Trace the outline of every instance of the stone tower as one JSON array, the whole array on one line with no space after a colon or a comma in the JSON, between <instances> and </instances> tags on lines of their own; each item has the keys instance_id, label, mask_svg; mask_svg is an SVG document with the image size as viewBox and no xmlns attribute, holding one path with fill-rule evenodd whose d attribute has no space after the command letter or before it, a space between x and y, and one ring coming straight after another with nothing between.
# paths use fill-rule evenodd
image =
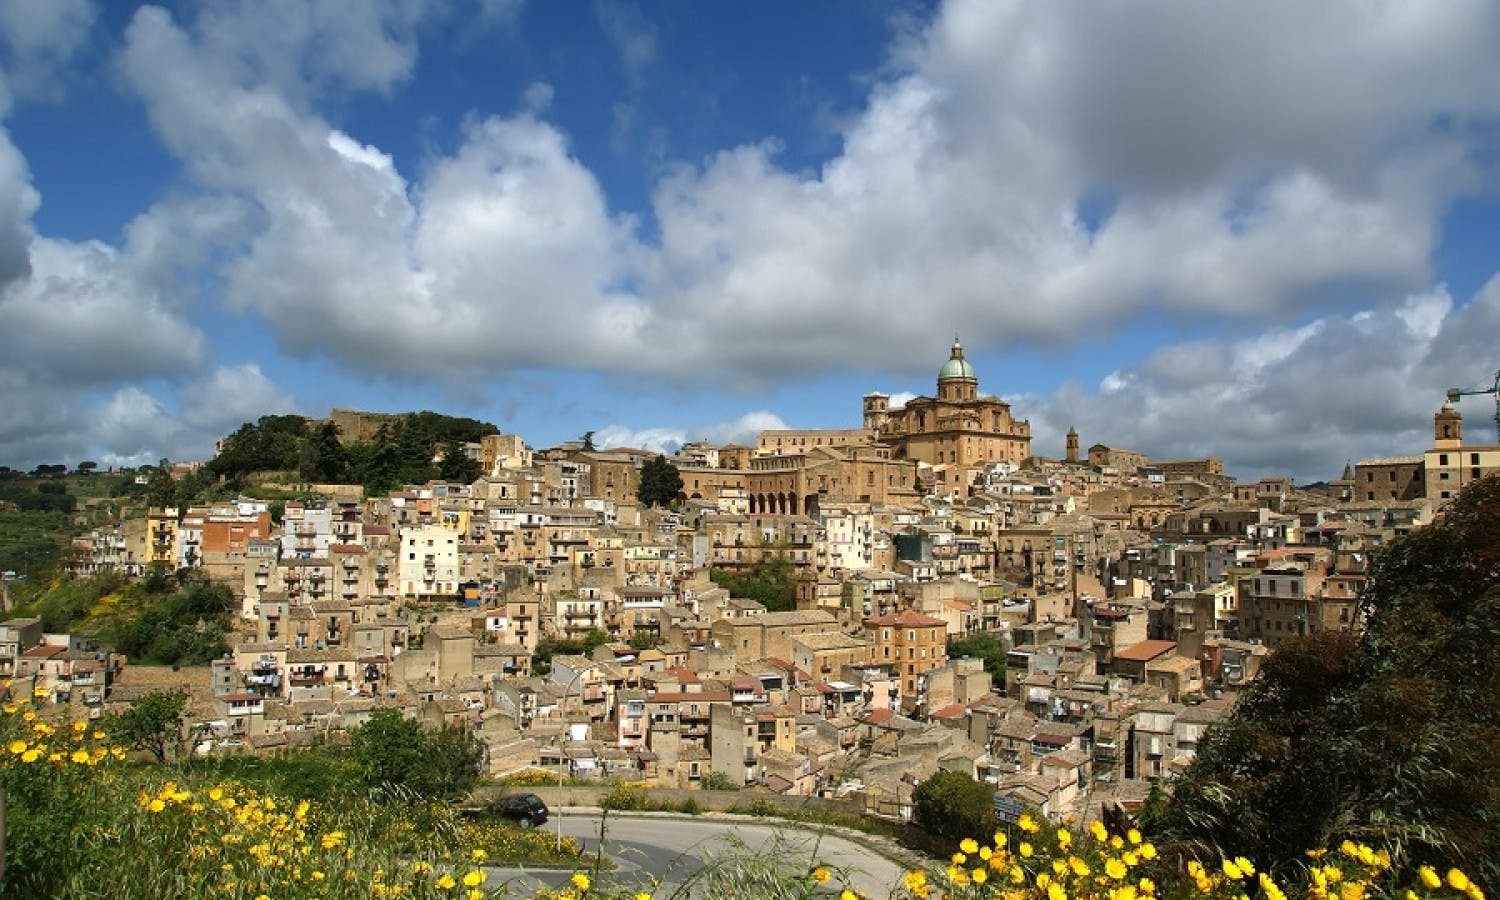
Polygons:
<instances>
[{"instance_id":1,"label":"stone tower","mask_svg":"<svg viewBox=\"0 0 1500 900\"><path fill-rule=\"evenodd\" d=\"M1452 449L1460 447L1462 443L1462 423L1461 416L1450 402L1445 402L1434 417L1434 447L1440 449Z\"/></svg>"},{"instance_id":2,"label":"stone tower","mask_svg":"<svg viewBox=\"0 0 1500 900\"><path fill-rule=\"evenodd\" d=\"M1066 450L1065 461L1071 464L1075 464L1079 462L1079 437L1075 427L1070 427L1066 437Z\"/></svg>"}]
</instances>

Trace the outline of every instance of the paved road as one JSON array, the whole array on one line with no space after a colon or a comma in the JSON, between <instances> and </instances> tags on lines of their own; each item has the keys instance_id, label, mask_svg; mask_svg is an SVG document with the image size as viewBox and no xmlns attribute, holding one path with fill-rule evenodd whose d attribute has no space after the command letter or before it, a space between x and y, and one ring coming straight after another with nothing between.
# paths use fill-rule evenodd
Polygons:
<instances>
[{"instance_id":1,"label":"paved road","mask_svg":"<svg viewBox=\"0 0 1500 900\"><path fill-rule=\"evenodd\" d=\"M685 817L667 815L611 813L604 838L604 854L616 864L609 876L610 884L650 887L654 877L671 890L703 875L705 867L717 867L720 873L733 872L734 860L757 854L801 875L818 863L838 872L845 884L875 898L887 897L899 883L905 868L863 843L796 823L713 816ZM570 872L493 869L489 886L507 882L512 893L527 897L542 883L555 888L567 882ZM562 834L578 839L589 854L599 850L601 817L597 810L565 810L562 819ZM550 830L556 828L555 820L544 827Z\"/></svg>"}]
</instances>

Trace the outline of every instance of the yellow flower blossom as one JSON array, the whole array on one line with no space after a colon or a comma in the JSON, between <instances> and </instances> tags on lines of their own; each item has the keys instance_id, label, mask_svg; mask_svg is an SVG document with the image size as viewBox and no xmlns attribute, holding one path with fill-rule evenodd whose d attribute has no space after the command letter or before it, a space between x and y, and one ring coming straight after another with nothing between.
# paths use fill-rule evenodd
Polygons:
<instances>
[{"instance_id":1,"label":"yellow flower blossom","mask_svg":"<svg viewBox=\"0 0 1500 900\"><path fill-rule=\"evenodd\" d=\"M572 884L581 891L587 891L591 883L589 878L585 873L577 872L572 875L571 880Z\"/></svg>"},{"instance_id":2,"label":"yellow flower blossom","mask_svg":"<svg viewBox=\"0 0 1500 900\"><path fill-rule=\"evenodd\" d=\"M950 859L954 865L962 865L966 863L967 859L966 854L959 852L955 852Z\"/></svg>"},{"instance_id":3,"label":"yellow flower blossom","mask_svg":"<svg viewBox=\"0 0 1500 900\"><path fill-rule=\"evenodd\" d=\"M27 750L27 742L20 740L14 740L8 745L8 749L11 754L19 756Z\"/></svg>"},{"instance_id":4,"label":"yellow flower blossom","mask_svg":"<svg viewBox=\"0 0 1500 900\"><path fill-rule=\"evenodd\" d=\"M1135 828L1130 828L1127 832L1127 840L1133 845L1137 845L1141 843L1142 839L1141 833Z\"/></svg>"},{"instance_id":5,"label":"yellow flower blossom","mask_svg":"<svg viewBox=\"0 0 1500 900\"><path fill-rule=\"evenodd\" d=\"M1249 860L1242 856L1237 856L1234 861L1237 868L1246 876L1252 876L1256 874L1255 868Z\"/></svg>"},{"instance_id":6,"label":"yellow flower blossom","mask_svg":"<svg viewBox=\"0 0 1500 900\"><path fill-rule=\"evenodd\" d=\"M457 883L451 874L445 873L434 882L435 886L442 890L448 890L456 886Z\"/></svg>"},{"instance_id":7,"label":"yellow flower blossom","mask_svg":"<svg viewBox=\"0 0 1500 900\"><path fill-rule=\"evenodd\" d=\"M1056 839L1058 846L1061 850L1067 850L1071 844L1072 838L1071 832L1065 829L1061 829L1057 832Z\"/></svg>"},{"instance_id":8,"label":"yellow flower blossom","mask_svg":"<svg viewBox=\"0 0 1500 900\"><path fill-rule=\"evenodd\" d=\"M1093 820L1088 825L1088 829L1091 835L1098 841L1103 842L1107 840L1109 835L1102 821L1098 820Z\"/></svg>"},{"instance_id":9,"label":"yellow flower blossom","mask_svg":"<svg viewBox=\"0 0 1500 900\"><path fill-rule=\"evenodd\" d=\"M860 900L860 895L853 890L845 889L840 893L840 900Z\"/></svg>"},{"instance_id":10,"label":"yellow flower blossom","mask_svg":"<svg viewBox=\"0 0 1500 900\"><path fill-rule=\"evenodd\" d=\"M978 850L978 843L972 838L964 838L960 843L960 850L966 854L975 854Z\"/></svg>"},{"instance_id":11,"label":"yellow flower blossom","mask_svg":"<svg viewBox=\"0 0 1500 900\"><path fill-rule=\"evenodd\" d=\"M1115 880L1123 880L1128 874L1128 869L1124 862L1115 858L1109 858L1105 864L1105 873L1111 878Z\"/></svg>"},{"instance_id":12,"label":"yellow flower blossom","mask_svg":"<svg viewBox=\"0 0 1500 900\"><path fill-rule=\"evenodd\" d=\"M1431 890L1435 890L1441 887L1443 882L1441 878L1431 866L1424 865L1419 868L1418 875L1424 886Z\"/></svg>"},{"instance_id":13,"label":"yellow flower blossom","mask_svg":"<svg viewBox=\"0 0 1500 900\"><path fill-rule=\"evenodd\" d=\"M1471 884L1467 876L1460 870L1456 868L1450 868L1446 874L1446 883L1455 890L1462 891L1467 891Z\"/></svg>"},{"instance_id":14,"label":"yellow flower blossom","mask_svg":"<svg viewBox=\"0 0 1500 900\"><path fill-rule=\"evenodd\" d=\"M1018 851L1023 858L1030 858L1034 852L1032 845L1028 842L1023 842L1019 844Z\"/></svg>"},{"instance_id":15,"label":"yellow flower blossom","mask_svg":"<svg viewBox=\"0 0 1500 900\"><path fill-rule=\"evenodd\" d=\"M825 868L820 866L814 869L811 874L812 880L819 884L825 884L831 879L831 873Z\"/></svg>"},{"instance_id":16,"label":"yellow flower blossom","mask_svg":"<svg viewBox=\"0 0 1500 900\"><path fill-rule=\"evenodd\" d=\"M1067 896L1066 891L1059 885L1055 883L1049 885L1047 889L1048 895L1048 900L1067 900Z\"/></svg>"},{"instance_id":17,"label":"yellow flower blossom","mask_svg":"<svg viewBox=\"0 0 1500 900\"><path fill-rule=\"evenodd\" d=\"M974 884L978 885L982 885L987 881L988 875L987 871L983 868L975 868L970 872L970 877Z\"/></svg>"},{"instance_id":18,"label":"yellow flower blossom","mask_svg":"<svg viewBox=\"0 0 1500 900\"><path fill-rule=\"evenodd\" d=\"M88 764L92 758L90 754L87 750L81 749L74 750L70 757L71 761L77 764Z\"/></svg>"},{"instance_id":19,"label":"yellow flower blossom","mask_svg":"<svg viewBox=\"0 0 1500 900\"><path fill-rule=\"evenodd\" d=\"M1017 827L1024 832L1034 833L1039 830L1039 827L1032 817L1028 813L1021 816L1017 823Z\"/></svg>"}]
</instances>

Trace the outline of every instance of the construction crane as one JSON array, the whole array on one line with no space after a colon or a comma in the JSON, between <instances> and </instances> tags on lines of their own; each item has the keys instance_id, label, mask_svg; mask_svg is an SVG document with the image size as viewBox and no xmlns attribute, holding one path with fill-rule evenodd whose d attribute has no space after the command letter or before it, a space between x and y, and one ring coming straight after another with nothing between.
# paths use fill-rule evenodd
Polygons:
<instances>
[{"instance_id":1,"label":"construction crane","mask_svg":"<svg viewBox=\"0 0 1500 900\"><path fill-rule=\"evenodd\" d=\"M1447 398L1450 403L1457 402L1462 396L1481 395L1494 395L1496 399L1496 409L1494 420L1496 425L1497 443L1500 443L1500 371L1496 371L1494 384L1488 387L1480 387L1469 389L1452 388L1447 391Z\"/></svg>"}]
</instances>

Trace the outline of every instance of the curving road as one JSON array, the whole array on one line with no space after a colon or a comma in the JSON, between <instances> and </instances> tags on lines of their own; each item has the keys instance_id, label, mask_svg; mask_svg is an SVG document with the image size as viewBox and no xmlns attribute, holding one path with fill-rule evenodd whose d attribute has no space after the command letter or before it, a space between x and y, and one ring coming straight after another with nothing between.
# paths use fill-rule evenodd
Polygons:
<instances>
[{"instance_id":1,"label":"curving road","mask_svg":"<svg viewBox=\"0 0 1500 900\"><path fill-rule=\"evenodd\" d=\"M607 879L612 886L639 886L662 897L683 886L690 891L693 878L734 873L737 859L759 858L758 868L772 862L800 875L821 864L836 873L829 886L850 886L872 898L888 897L900 883L906 868L866 842L798 823L712 815L689 817L667 814L611 813L606 821L602 851L615 864ZM570 872L519 869L494 869L488 882L491 887L506 882L511 892L527 897L540 885L559 887L568 880ZM597 810L563 809L562 834L578 839L588 854L600 848L601 813ZM653 878L669 890L666 894L652 889ZM555 820L543 827L550 831L556 827Z\"/></svg>"}]
</instances>

